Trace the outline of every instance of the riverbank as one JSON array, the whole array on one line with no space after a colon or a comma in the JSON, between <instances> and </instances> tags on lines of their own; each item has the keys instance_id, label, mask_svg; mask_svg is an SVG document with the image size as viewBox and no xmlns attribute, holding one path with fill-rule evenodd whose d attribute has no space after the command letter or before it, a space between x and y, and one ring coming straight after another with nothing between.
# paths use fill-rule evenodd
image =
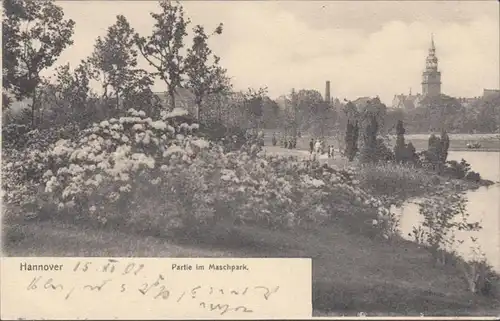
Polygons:
<instances>
[{"instance_id":1,"label":"riverbank","mask_svg":"<svg viewBox=\"0 0 500 321\"><path fill-rule=\"evenodd\" d=\"M474 143L479 143L481 147L475 149L467 147L467 144L472 142L471 140L461 139L450 139L450 144L449 151L460 151L483 152L500 152L500 139L481 139L472 141ZM409 137L405 137L406 143L411 142L418 151L427 149L428 145L428 139L422 138L412 138L410 134Z\"/></svg>"},{"instance_id":2,"label":"riverbank","mask_svg":"<svg viewBox=\"0 0 500 321\"><path fill-rule=\"evenodd\" d=\"M391 195L397 198L400 203L410 198L423 196L433 194L442 189L453 189L457 191L462 191L475 190L484 186L490 186L498 182L482 178L481 180L477 182L440 176L426 171L422 169L408 167L395 164L368 166L362 166L356 162L349 162L346 158L341 156L339 151L337 150L333 159L323 155L319 156L320 163L325 163L337 169L356 168L357 179L364 184L363 188L375 195L382 195L386 194ZM282 155L299 157L305 159L309 158L309 151L302 149L286 149L275 146L265 146L266 153L273 155Z\"/></svg>"}]
</instances>

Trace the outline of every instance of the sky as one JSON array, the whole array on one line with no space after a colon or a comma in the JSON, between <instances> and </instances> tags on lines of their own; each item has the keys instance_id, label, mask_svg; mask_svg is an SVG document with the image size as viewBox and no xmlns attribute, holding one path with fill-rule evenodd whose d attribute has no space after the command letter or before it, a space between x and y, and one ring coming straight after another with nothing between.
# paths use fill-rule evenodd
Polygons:
<instances>
[{"instance_id":1,"label":"sky","mask_svg":"<svg viewBox=\"0 0 500 321\"><path fill-rule=\"evenodd\" d=\"M363 96L378 96L386 103L390 103L395 93L421 92L421 77L432 33L434 36L442 79L442 93L458 97L481 96L484 88L500 88L499 3L494 0L490 1L325 1L182 1L186 14L192 21L191 27L198 24L213 30L221 21L224 25L223 33L210 41L211 48L221 59L221 65L227 69L235 89L267 87L271 98L290 93L291 89L317 89L324 95L326 79L331 82L331 93L333 97L352 99ZM58 60L57 65L69 62L72 67L92 53L96 37L105 35L107 28L116 22L116 15L125 15L134 29L142 35L149 35L153 21L149 13L158 10L157 1L57 1L67 16L76 22L73 46L65 50ZM158 80L154 87L154 91L165 91L165 86Z\"/></svg>"}]
</instances>

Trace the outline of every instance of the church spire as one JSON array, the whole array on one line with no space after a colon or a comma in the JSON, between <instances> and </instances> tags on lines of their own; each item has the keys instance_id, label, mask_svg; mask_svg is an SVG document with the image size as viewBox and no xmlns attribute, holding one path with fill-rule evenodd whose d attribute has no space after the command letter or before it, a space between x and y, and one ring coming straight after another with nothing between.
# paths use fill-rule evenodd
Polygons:
<instances>
[{"instance_id":1,"label":"church spire","mask_svg":"<svg viewBox=\"0 0 500 321\"><path fill-rule=\"evenodd\" d=\"M436 51L434 39L434 35L431 33L431 41L430 46L428 50L428 54L426 58L426 63L425 70L422 76L423 77L422 84L422 94L425 96L439 96L441 92L441 74L438 69L438 59L436 55Z\"/></svg>"},{"instance_id":2,"label":"church spire","mask_svg":"<svg viewBox=\"0 0 500 321\"><path fill-rule=\"evenodd\" d=\"M430 47L428 51L428 55L426 61L426 69L428 70L432 70L437 71L438 65L438 59L437 59L435 46L433 34L431 34L431 43Z\"/></svg>"}]
</instances>

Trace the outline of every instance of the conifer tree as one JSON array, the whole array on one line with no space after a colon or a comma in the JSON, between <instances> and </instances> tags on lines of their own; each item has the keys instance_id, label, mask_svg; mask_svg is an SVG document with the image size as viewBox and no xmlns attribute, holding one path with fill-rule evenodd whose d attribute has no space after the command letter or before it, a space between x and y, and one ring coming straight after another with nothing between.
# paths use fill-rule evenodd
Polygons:
<instances>
[{"instance_id":1,"label":"conifer tree","mask_svg":"<svg viewBox=\"0 0 500 321\"><path fill-rule=\"evenodd\" d=\"M396 162L400 163L405 161L406 160L405 153L406 149L405 144L405 137L404 139L405 130L403 125L403 121L399 120L398 121L396 127L396 134L397 136L396 140L396 144L394 148L394 154Z\"/></svg>"}]
</instances>

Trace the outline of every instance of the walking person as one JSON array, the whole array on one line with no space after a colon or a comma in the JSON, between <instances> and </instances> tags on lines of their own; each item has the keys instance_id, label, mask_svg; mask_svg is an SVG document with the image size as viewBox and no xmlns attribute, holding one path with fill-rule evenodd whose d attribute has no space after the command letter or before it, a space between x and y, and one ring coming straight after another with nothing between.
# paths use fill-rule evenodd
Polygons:
<instances>
[{"instance_id":1,"label":"walking person","mask_svg":"<svg viewBox=\"0 0 500 321\"><path fill-rule=\"evenodd\" d=\"M321 145L320 141L318 140L317 140L314 147L315 147L315 152L319 154L320 153Z\"/></svg>"},{"instance_id":2,"label":"walking person","mask_svg":"<svg viewBox=\"0 0 500 321\"><path fill-rule=\"evenodd\" d=\"M312 137L309 143L310 151L311 155L313 152L314 145L314 141Z\"/></svg>"}]
</instances>

